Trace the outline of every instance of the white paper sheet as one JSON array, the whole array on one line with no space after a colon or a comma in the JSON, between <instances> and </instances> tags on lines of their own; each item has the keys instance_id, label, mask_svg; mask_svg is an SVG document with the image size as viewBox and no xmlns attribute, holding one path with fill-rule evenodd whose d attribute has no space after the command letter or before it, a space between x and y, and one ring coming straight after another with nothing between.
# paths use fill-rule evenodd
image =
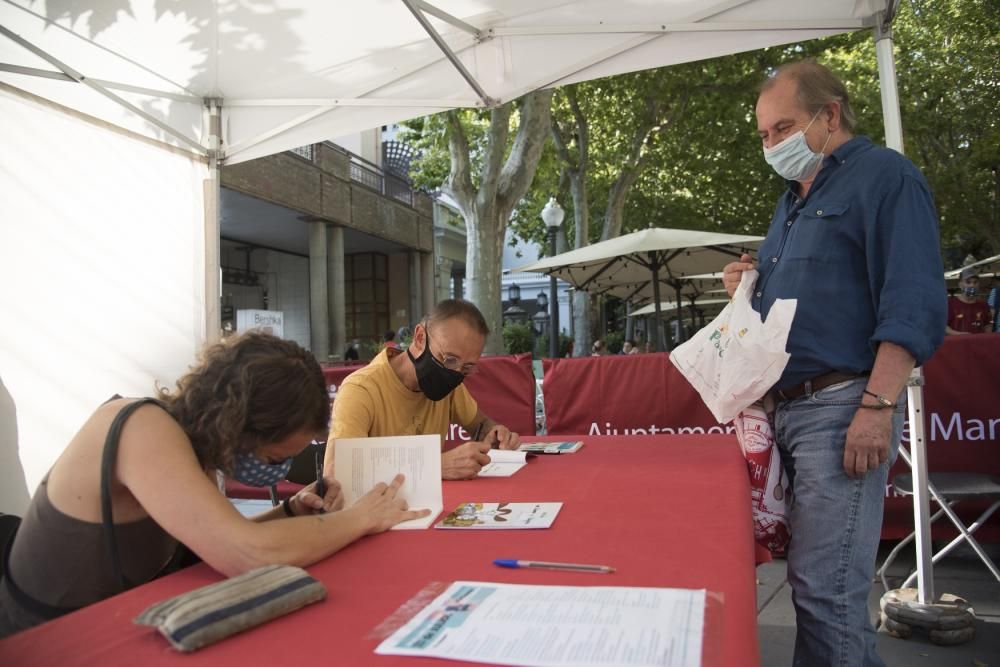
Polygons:
<instances>
[{"instance_id":1,"label":"white paper sheet","mask_svg":"<svg viewBox=\"0 0 1000 667\"><path fill-rule=\"evenodd\" d=\"M439 435L338 439L334 441L334 477L341 485L348 506L374 487L377 482L390 483L397 473L405 474L405 481L397 496L406 500L411 509L431 509L431 514L426 517L396 524L391 530L428 528L444 508L441 479L441 447Z\"/></svg>"},{"instance_id":2,"label":"white paper sheet","mask_svg":"<svg viewBox=\"0 0 1000 667\"><path fill-rule=\"evenodd\" d=\"M544 586L457 581L375 649L377 654L423 656L497 664L541 667L700 667L706 591L656 588Z\"/></svg>"},{"instance_id":3,"label":"white paper sheet","mask_svg":"<svg viewBox=\"0 0 1000 667\"><path fill-rule=\"evenodd\" d=\"M511 476L527 464L526 453L515 450L508 450L492 449L487 453L490 458L490 462L481 468L478 474L479 477L504 477Z\"/></svg>"}]
</instances>

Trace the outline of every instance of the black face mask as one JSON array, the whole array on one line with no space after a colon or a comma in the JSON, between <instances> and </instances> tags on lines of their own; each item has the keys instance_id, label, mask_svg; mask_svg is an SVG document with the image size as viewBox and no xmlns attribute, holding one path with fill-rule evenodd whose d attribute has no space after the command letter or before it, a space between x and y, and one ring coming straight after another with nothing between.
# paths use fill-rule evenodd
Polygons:
<instances>
[{"instance_id":1,"label":"black face mask","mask_svg":"<svg viewBox=\"0 0 1000 667\"><path fill-rule=\"evenodd\" d=\"M430 352L429 338L425 330L425 344L424 349L420 356L415 358L407 348L407 354L414 365L419 387L426 397L433 401L439 401L445 398L464 381L465 377L463 373L446 368Z\"/></svg>"}]
</instances>

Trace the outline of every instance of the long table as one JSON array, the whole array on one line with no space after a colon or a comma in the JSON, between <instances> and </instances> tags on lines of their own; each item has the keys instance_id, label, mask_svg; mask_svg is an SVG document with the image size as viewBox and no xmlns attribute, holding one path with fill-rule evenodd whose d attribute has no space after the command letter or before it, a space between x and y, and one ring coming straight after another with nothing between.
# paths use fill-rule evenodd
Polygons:
<instances>
[{"instance_id":1,"label":"long table","mask_svg":"<svg viewBox=\"0 0 1000 667\"><path fill-rule=\"evenodd\" d=\"M189 655L178 654L153 630L133 625L132 619L149 604L221 579L203 563L1 641L0 665L185 665L316 664L397 666L418 664L415 658L376 656L373 651L387 631L375 631L398 608L433 583L467 580L537 584L704 588L715 594L707 620L704 667L759 665L756 625L754 550L746 466L732 435L672 436L584 437L585 446L575 454L537 457L512 477L444 482L445 511L463 502L561 501L565 504L553 527L547 530L475 531L393 531L363 539L307 569L328 587L327 600ZM497 557L604 564L618 569L611 575L536 570L507 570L491 565Z\"/></svg>"}]
</instances>

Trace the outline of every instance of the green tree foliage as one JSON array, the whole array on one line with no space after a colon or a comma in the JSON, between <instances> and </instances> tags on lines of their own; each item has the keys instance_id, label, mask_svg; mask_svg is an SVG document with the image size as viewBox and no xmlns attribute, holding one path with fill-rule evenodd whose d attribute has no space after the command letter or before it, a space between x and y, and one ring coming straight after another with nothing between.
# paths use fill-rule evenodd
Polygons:
<instances>
[{"instance_id":1,"label":"green tree foliage","mask_svg":"<svg viewBox=\"0 0 1000 667\"><path fill-rule=\"evenodd\" d=\"M417 167L425 172L419 175L418 183L432 186L437 180L445 192L454 199L466 224L467 235L466 258L466 288L469 300L476 304L493 328L501 325L501 264L506 227L513 212L530 186L548 136L552 91L535 91L514 102L508 102L481 114L470 112L450 111L418 128L411 125L411 134L416 134L417 146L425 151L426 157ZM501 352L500 341L490 337L484 350L488 353ZM443 154L447 150L447 171L443 167Z\"/></svg>"},{"instance_id":2,"label":"green tree foliage","mask_svg":"<svg viewBox=\"0 0 1000 667\"><path fill-rule=\"evenodd\" d=\"M516 354L533 351L534 339L530 326L526 324L520 324L508 323L504 325L502 333L504 348L508 354Z\"/></svg>"},{"instance_id":3,"label":"green tree foliage","mask_svg":"<svg viewBox=\"0 0 1000 667\"><path fill-rule=\"evenodd\" d=\"M654 90L663 123L642 142L641 167L621 206L621 234L651 226L765 234L776 200L785 185L763 161L754 112L758 84L780 63L812 57L834 69L846 82L859 123L857 132L884 143L880 88L872 30L858 32L578 84L558 89L553 99L553 115L565 136L564 154L551 142L544 149L533 184L514 213L511 224L518 237L535 241L548 253L540 210L554 193L568 213L564 224L570 247L603 238L614 184L630 164L628 148L634 145L649 91ZM956 267L969 254L979 258L1000 253L1000 4L993 0L902 0L893 27L905 153L925 173L940 214L942 247L947 268ZM571 173L584 159L584 197L571 197ZM430 161L425 170L439 179L446 169ZM574 96L586 125L583 133L571 100ZM583 218L587 239L580 239L575 222ZM574 208L586 202L582 216Z\"/></svg>"}]
</instances>

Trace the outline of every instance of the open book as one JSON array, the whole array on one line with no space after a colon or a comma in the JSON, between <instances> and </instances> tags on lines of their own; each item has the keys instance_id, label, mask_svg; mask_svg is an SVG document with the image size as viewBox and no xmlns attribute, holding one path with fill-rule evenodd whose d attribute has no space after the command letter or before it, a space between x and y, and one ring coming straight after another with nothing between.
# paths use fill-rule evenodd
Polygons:
<instances>
[{"instance_id":1,"label":"open book","mask_svg":"<svg viewBox=\"0 0 1000 667\"><path fill-rule=\"evenodd\" d=\"M560 442L541 442L521 443L519 447L518 451L535 453L540 454L557 454L572 453L578 451L583 445L583 441L564 441Z\"/></svg>"},{"instance_id":2,"label":"open book","mask_svg":"<svg viewBox=\"0 0 1000 667\"><path fill-rule=\"evenodd\" d=\"M508 450L492 449L487 453L490 458L490 462L482 467L478 474L479 477L500 477L511 476L523 467L527 461L527 453L522 451L514 450Z\"/></svg>"},{"instance_id":3,"label":"open book","mask_svg":"<svg viewBox=\"0 0 1000 667\"><path fill-rule=\"evenodd\" d=\"M440 529L527 529L550 528L563 503L476 503L468 502L461 504L434 526Z\"/></svg>"},{"instance_id":4,"label":"open book","mask_svg":"<svg viewBox=\"0 0 1000 667\"><path fill-rule=\"evenodd\" d=\"M335 439L334 444L334 477L341 485L344 495L345 505L350 505L380 482L389 483L397 473L405 474L405 481L397 496L407 501L410 509L430 509L431 513L426 517L403 522L394 526L392 530L429 528L443 509L443 500L441 476L441 447L439 435Z\"/></svg>"}]
</instances>

